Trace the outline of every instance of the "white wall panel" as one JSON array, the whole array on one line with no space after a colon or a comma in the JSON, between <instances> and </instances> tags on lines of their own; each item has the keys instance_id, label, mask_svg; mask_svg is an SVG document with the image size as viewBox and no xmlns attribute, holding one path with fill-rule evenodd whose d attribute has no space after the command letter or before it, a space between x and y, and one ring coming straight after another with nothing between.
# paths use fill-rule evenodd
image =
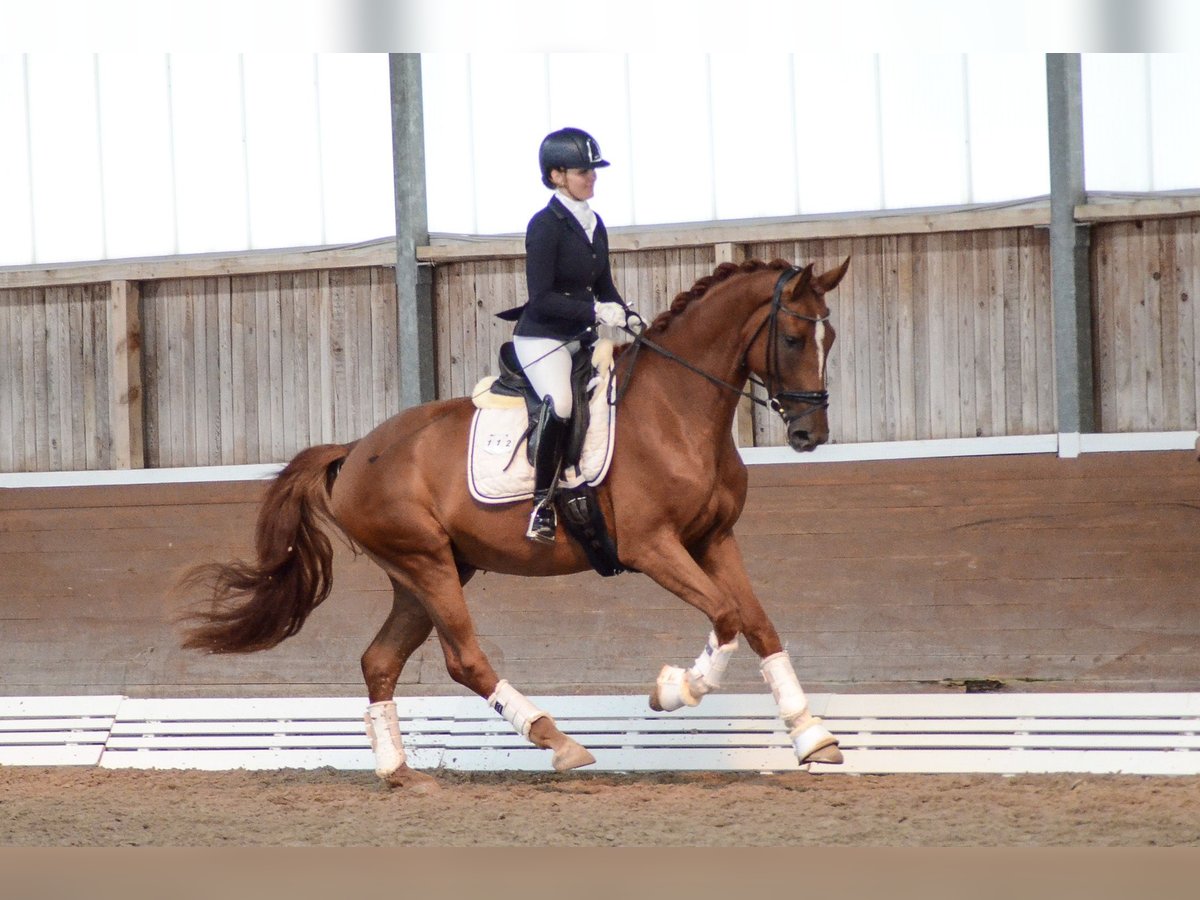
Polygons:
<instances>
[{"instance_id":1,"label":"white wall panel","mask_svg":"<svg viewBox=\"0 0 1200 900\"><path fill-rule=\"evenodd\" d=\"M549 130L570 126L583 128L595 137L605 158L613 165L598 172L595 197L592 204L607 224L632 222L634 163L632 154L626 60L623 54L583 54L551 54L548 59ZM529 155L522 177L529 177L533 183L540 184L536 152ZM518 227L523 229L526 222L521 222Z\"/></svg>"},{"instance_id":2,"label":"white wall panel","mask_svg":"<svg viewBox=\"0 0 1200 900\"><path fill-rule=\"evenodd\" d=\"M113 53L99 55L98 78L99 116L103 180L107 256L122 257L174 254L177 246L176 224L171 149L172 136L168 62L166 54L135 54Z\"/></svg>"},{"instance_id":3,"label":"white wall panel","mask_svg":"<svg viewBox=\"0 0 1200 900\"><path fill-rule=\"evenodd\" d=\"M640 224L712 220L715 216L715 204L712 159L708 61L704 54L632 54L629 59L629 83L632 150L636 163L633 187L633 222Z\"/></svg>"},{"instance_id":4,"label":"white wall panel","mask_svg":"<svg viewBox=\"0 0 1200 900\"><path fill-rule=\"evenodd\" d=\"M243 57L245 102L247 179L251 248L262 248L313 245L324 242L319 128L317 111L315 57L311 54L248 54Z\"/></svg>"},{"instance_id":5,"label":"white wall panel","mask_svg":"<svg viewBox=\"0 0 1200 900\"><path fill-rule=\"evenodd\" d=\"M241 58L234 54L173 54L170 60L174 139L173 143L179 253L190 253L245 249L250 246L246 182L246 158Z\"/></svg>"},{"instance_id":6,"label":"white wall panel","mask_svg":"<svg viewBox=\"0 0 1200 900\"><path fill-rule=\"evenodd\" d=\"M1153 178L1152 190L1200 189L1200 100L1197 95L1200 90L1200 54L1155 54L1150 56L1152 168Z\"/></svg>"},{"instance_id":7,"label":"white wall panel","mask_svg":"<svg viewBox=\"0 0 1200 900\"><path fill-rule=\"evenodd\" d=\"M1088 191L1146 191L1151 189L1151 156L1149 150L1150 132L1146 57L1141 54L1082 54L1082 92L1084 128L1085 186Z\"/></svg>"},{"instance_id":8,"label":"white wall panel","mask_svg":"<svg viewBox=\"0 0 1200 900\"><path fill-rule=\"evenodd\" d=\"M798 211L796 133L790 56L782 54L736 54L715 54L710 58L711 77L713 175L716 218L729 219L793 215Z\"/></svg>"},{"instance_id":9,"label":"white wall panel","mask_svg":"<svg viewBox=\"0 0 1200 900\"><path fill-rule=\"evenodd\" d=\"M536 165L537 145L548 130L572 123L593 132L612 166L600 173L594 206L611 226L844 212L1021 199L1048 192L1044 57L1040 54L794 54L637 53L425 54L422 59L430 231L517 234L546 199ZM0 209L0 265L350 242L386 236L394 227L387 55L67 53L0 56ZM1087 188L1096 192L1200 189L1200 118L1194 114L1200 55L1086 54L1083 59Z\"/></svg>"},{"instance_id":10,"label":"white wall panel","mask_svg":"<svg viewBox=\"0 0 1200 900\"><path fill-rule=\"evenodd\" d=\"M801 54L794 55L794 87L799 200L801 213L810 214L882 208L883 203L881 175L877 62L873 54Z\"/></svg>"},{"instance_id":11,"label":"white wall panel","mask_svg":"<svg viewBox=\"0 0 1200 900\"><path fill-rule=\"evenodd\" d=\"M34 258L31 206L30 165L28 147L25 56L17 54L0 54L0 121L8 124L0 130L0 266L26 264Z\"/></svg>"},{"instance_id":12,"label":"white wall panel","mask_svg":"<svg viewBox=\"0 0 1200 900\"><path fill-rule=\"evenodd\" d=\"M54 262L105 257L103 201L96 102L95 57L91 54L31 54L27 57L28 73L32 200L34 208L34 245L37 262Z\"/></svg>"},{"instance_id":13,"label":"white wall panel","mask_svg":"<svg viewBox=\"0 0 1200 900\"><path fill-rule=\"evenodd\" d=\"M955 54L880 54L882 146L884 203L888 209L960 204L969 202L968 149L964 89L964 56Z\"/></svg>"},{"instance_id":14,"label":"white wall panel","mask_svg":"<svg viewBox=\"0 0 1200 900\"><path fill-rule=\"evenodd\" d=\"M972 54L967 57L967 78L970 143L971 202L992 202L1049 194L1048 133L1045 60L1042 56L1029 54Z\"/></svg>"},{"instance_id":15,"label":"white wall panel","mask_svg":"<svg viewBox=\"0 0 1200 900\"><path fill-rule=\"evenodd\" d=\"M546 203L548 196L537 172L537 155L540 141L550 128L548 108L547 60L544 54L473 54L471 58L471 95L473 104L474 170L478 230L485 234L522 231L533 213Z\"/></svg>"},{"instance_id":16,"label":"white wall panel","mask_svg":"<svg viewBox=\"0 0 1200 900\"><path fill-rule=\"evenodd\" d=\"M317 75L324 240L331 243L349 243L388 236L395 233L390 102L388 60L386 54L322 54L317 57Z\"/></svg>"},{"instance_id":17,"label":"white wall panel","mask_svg":"<svg viewBox=\"0 0 1200 900\"><path fill-rule=\"evenodd\" d=\"M431 232L474 233L479 231L476 218L474 157L475 145L473 130L469 54L431 53L422 55L422 89L423 93L426 182L429 228Z\"/></svg>"}]
</instances>

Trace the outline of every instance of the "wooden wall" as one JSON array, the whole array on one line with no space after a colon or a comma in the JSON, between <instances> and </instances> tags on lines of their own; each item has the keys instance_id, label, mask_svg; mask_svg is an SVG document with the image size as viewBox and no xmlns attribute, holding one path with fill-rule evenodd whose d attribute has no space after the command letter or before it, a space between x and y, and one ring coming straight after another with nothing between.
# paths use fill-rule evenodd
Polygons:
<instances>
[{"instance_id":1,"label":"wooden wall","mask_svg":"<svg viewBox=\"0 0 1200 900\"><path fill-rule=\"evenodd\" d=\"M397 316L393 269L379 262L395 249L382 244L323 265L321 254L254 258L252 265L190 261L67 272L0 273L0 471L35 471L280 462L314 442L352 440L398 410ZM838 337L830 362L832 440L852 442L1052 433L1057 428L1047 230L1028 215L981 219L955 225L942 216L843 223L839 230L823 222L695 233L614 234L613 275L623 294L650 318L724 259L780 257L829 269L851 255L851 270L830 304ZM1200 318L1191 311L1200 293L1200 214L1098 222L1092 227L1095 387L1101 432L1193 430L1200 410ZM512 329L493 314L525 299L520 242L424 249L434 269L437 387L440 396L465 396L494 366L495 354ZM737 428L742 445L782 445L782 426L770 412L747 405ZM130 280L83 281L93 271Z\"/></svg>"},{"instance_id":2,"label":"wooden wall","mask_svg":"<svg viewBox=\"0 0 1200 900\"><path fill-rule=\"evenodd\" d=\"M148 282L143 292L142 353L146 391L146 464L151 467L238 464L287 460L299 450L317 443L352 441L398 410L396 290L391 269L357 268Z\"/></svg>"},{"instance_id":3,"label":"wooden wall","mask_svg":"<svg viewBox=\"0 0 1200 900\"><path fill-rule=\"evenodd\" d=\"M112 457L114 437L109 401L113 371L109 355L108 284L86 284L61 287L0 291L0 471L93 469L107 467Z\"/></svg>"},{"instance_id":4,"label":"wooden wall","mask_svg":"<svg viewBox=\"0 0 1200 900\"><path fill-rule=\"evenodd\" d=\"M752 579L794 656L800 679L811 690L961 690L968 680L998 680L1011 690L1194 690L1200 675L1200 627L1195 586L1200 582L1200 466L1191 452L1143 452L1079 457L1027 456L752 467L749 503L738 530ZM338 546L333 594L297 635L272 651L242 656L206 656L180 650L172 619L181 607L167 592L179 570L202 560L249 555L260 482L241 483L3 490L0 502L0 694L111 693L145 696L362 695L357 658L383 620L391 600L386 580L374 565ZM483 645L502 674L528 693L646 691L662 663L688 664L701 649L708 626L699 614L639 575L521 579L483 573L466 588ZM446 675L437 644L422 647L402 679L402 694L463 693ZM764 691L750 651L743 647L730 666L729 690Z\"/></svg>"},{"instance_id":5,"label":"wooden wall","mask_svg":"<svg viewBox=\"0 0 1200 900\"><path fill-rule=\"evenodd\" d=\"M1200 217L1136 220L1096 226L1093 236L1092 270L1095 319L1095 368L1101 429L1110 432L1188 430L1197 428L1200 391L1200 316L1194 308L1200 300Z\"/></svg>"}]
</instances>

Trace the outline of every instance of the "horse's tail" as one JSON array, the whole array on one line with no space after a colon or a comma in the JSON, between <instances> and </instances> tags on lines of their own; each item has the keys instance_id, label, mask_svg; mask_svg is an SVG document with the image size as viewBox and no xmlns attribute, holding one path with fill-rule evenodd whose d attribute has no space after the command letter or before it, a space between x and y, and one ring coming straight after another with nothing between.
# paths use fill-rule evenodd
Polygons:
<instances>
[{"instance_id":1,"label":"horse's tail","mask_svg":"<svg viewBox=\"0 0 1200 900\"><path fill-rule=\"evenodd\" d=\"M250 652L270 648L298 632L310 613L329 596L332 579L332 546L322 527L322 521L334 522L329 506L329 495L336 474L352 445L318 445L302 451L282 470L268 488L259 511L255 535L257 561L203 564L188 571L179 584L185 590L200 589L207 598L182 617L193 624L187 629L183 647L218 653Z\"/></svg>"}]
</instances>

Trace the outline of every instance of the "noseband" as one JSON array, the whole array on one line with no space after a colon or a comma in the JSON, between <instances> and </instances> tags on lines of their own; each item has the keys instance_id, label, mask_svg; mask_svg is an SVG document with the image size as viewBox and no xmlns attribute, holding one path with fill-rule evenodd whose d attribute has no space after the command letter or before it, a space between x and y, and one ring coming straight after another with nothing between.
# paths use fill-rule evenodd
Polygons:
<instances>
[{"instance_id":1,"label":"noseband","mask_svg":"<svg viewBox=\"0 0 1200 900\"><path fill-rule=\"evenodd\" d=\"M714 383L749 399L756 404L771 409L780 415L787 426L829 406L828 391L772 391L774 386L782 383L778 370L778 318L780 313L805 321L817 323L828 321L829 316L813 317L793 312L782 305L783 290L790 281L803 271L799 268L790 266L780 274L774 287L769 314L755 331L742 354L741 366L748 369L747 355L765 327L768 337L766 382L760 381L750 372L750 381L764 388L771 400L766 401L702 370L679 356L645 337L642 330L625 329L634 339L629 368L613 402L618 403L632 375L637 353L644 345ZM810 407L789 417L783 403L804 403Z\"/></svg>"}]
</instances>

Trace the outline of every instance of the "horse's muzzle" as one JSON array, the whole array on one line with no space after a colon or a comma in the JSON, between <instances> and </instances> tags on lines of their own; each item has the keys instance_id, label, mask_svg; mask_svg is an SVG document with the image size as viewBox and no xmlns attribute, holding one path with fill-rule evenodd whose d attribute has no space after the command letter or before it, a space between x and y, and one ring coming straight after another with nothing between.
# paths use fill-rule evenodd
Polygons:
<instances>
[{"instance_id":1,"label":"horse's muzzle","mask_svg":"<svg viewBox=\"0 0 1200 900\"><path fill-rule=\"evenodd\" d=\"M814 422L810 422L804 417L789 422L787 429L787 436L789 445L795 452L809 452L828 441L828 430Z\"/></svg>"}]
</instances>

